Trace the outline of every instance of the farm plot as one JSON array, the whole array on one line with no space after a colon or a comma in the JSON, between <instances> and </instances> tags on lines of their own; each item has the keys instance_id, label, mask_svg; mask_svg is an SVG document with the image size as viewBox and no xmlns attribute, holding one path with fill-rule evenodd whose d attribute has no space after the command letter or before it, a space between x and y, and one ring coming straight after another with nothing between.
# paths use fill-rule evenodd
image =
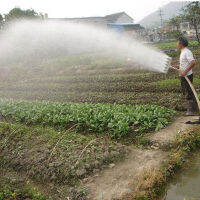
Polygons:
<instances>
[{"instance_id":1,"label":"farm plot","mask_svg":"<svg viewBox=\"0 0 200 200\"><path fill-rule=\"evenodd\" d=\"M0 105L0 111L2 119L20 123L21 124L0 123L0 149L1 153L0 160L0 167L9 169L19 173L25 173L27 178L34 182L34 184L45 183L45 187L49 187L54 188L53 198L63 198L63 191L71 200L86 199L87 190L79 188L79 181L84 180L100 170L106 168L110 163L112 164L126 157L129 152L129 148L109 138L121 139L122 137L131 135L136 138L145 132L150 131L158 130L170 123L175 112L171 109L159 106L148 105L144 106L129 106L113 104L64 103L43 101L31 101L1 100ZM52 199L42 194L39 189L30 186L21 182L18 186L8 183L9 179L0 189L2 197L29 197L33 199ZM77 131L68 129L78 127ZM62 189L59 188L62 183Z\"/></svg>"},{"instance_id":2,"label":"farm plot","mask_svg":"<svg viewBox=\"0 0 200 200\"><path fill-rule=\"evenodd\" d=\"M7 166L14 168L15 170L25 172L29 178L33 178L39 181L47 181L59 183L66 183L70 185L74 185L78 178L83 178L94 170L101 168L103 165L108 164L119 159L125 154L126 150L124 146L111 141L103 137L97 137L94 135L89 135L85 136L72 131L56 131L52 128L48 127L44 128L40 126L29 127L18 124L0 123L1 155L0 163L2 167Z\"/></svg>"},{"instance_id":3,"label":"farm plot","mask_svg":"<svg viewBox=\"0 0 200 200\"><path fill-rule=\"evenodd\" d=\"M67 128L75 124L77 124L78 129L85 129L89 131L97 132L102 133L107 133L111 138L115 138L119 139L131 133L134 134L158 130L166 126L171 121L172 117L175 113L172 109L168 109L164 107L151 105L131 106L111 104L92 104L84 103L80 104L74 103L65 103L42 101L43 102L35 101L36 102L26 101L2 100L0 102L0 111L2 116L8 119L10 119L16 122L30 124L35 125L40 124L63 128Z\"/></svg>"},{"instance_id":4,"label":"farm plot","mask_svg":"<svg viewBox=\"0 0 200 200\"><path fill-rule=\"evenodd\" d=\"M0 87L0 108L1 120L7 120L9 123L0 123L0 145L1 151L0 162L1 168L7 167L20 173L25 173L27 177L36 183L42 182L51 187L56 194L57 190L65 191L67 196L74 200L85 199L86 190L76 190L80 182L89 180L88 178L103 169L127 156L129 147L121 144L127 139L134 142L139 138L146 139L143 134L158 130L168 125L173 119L176 110L182 110L183 102L179 85L178 75L171 71L167 75L143 71L138 71L134 69L135 64L122 60L116 60L112 58L103 58L97 55L76 56L70 57L51 59L40 62L33 63L28 67L24 64L2 67ZM6 183L0 190L0 195L14 195L18 188L14 185ZM199 84L200 70L196 66L195 87L199 91ZM24 192L32 198L37 193L31 193L33 189L30 188ZM38 191L39 199L48 199ZM58 195L55 199L64 198ZM67 185L64 189L60 186ZM25 191L19 191L19 195ZM197 56L200 51L196 51ZM21 187L26 184L21 183Z\"/></svg>"},{"instance_id":5,"label":"farm plot","mask_svg":"<svg viewBox=\"0 0 200 200\"><path fill-rule=\"evenodd\" d=\"M135 70L136 65L134 63L123 60L118 60L111 57L104 57L101 55L94 55L76 55L69 57L51 59L33 63L29 67L24 64L10 66L6 68L2 68L1 72L0 94L1 98L23 99L30 100L43 100L65 102L70 102L109 103L113 103L131 105L142 105L151 104L160 106L164 106L182 111L183 109L181 101L181 92L178 79L178 76L175 72L171 71L167 74L163 74L144 71L139 71ZM195 86L198 92L199 88L199 84L200 71L197 64L195 71ZM197 61L199 56L199 50L195 50ZM174 58L174 65L178 61Z\"/></svg>"}]
</instances>

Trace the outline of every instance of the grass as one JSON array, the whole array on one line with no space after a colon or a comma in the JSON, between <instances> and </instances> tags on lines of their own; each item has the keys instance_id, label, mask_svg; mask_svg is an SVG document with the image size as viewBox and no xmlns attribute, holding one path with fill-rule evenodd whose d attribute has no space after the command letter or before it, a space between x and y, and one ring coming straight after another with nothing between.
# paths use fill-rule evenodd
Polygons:
<instances>
[{"instance_id":1,"label":"grass","mask_svg":"<svg viewBox=\"0 0 200 200\"><path fill-rule=\"evenodd\" d=\"M0 177L0 183L1 181L0 190L0 200L14 200L23 199L42 200L51 200L51 198L46 195L42 194L42 193L38 188L29 186L29 184L24 182L18 182L15 180L13 181L12 179L4 178Z\"/></svg>"}]
</instances>

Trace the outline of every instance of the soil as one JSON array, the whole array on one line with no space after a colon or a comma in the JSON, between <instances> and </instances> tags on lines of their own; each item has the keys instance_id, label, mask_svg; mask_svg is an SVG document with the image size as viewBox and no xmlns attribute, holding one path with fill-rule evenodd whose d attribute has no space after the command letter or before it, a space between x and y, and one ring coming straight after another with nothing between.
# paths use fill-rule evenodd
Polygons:
<instances>
[{"instance_id":1,"label":"soil","mask_svg":"<svg viewBox=\"0 0 200 200\"><path fill-rule=\"evenodd\" d=\"M190 116L188 117L182 116L180 117L179 117L170 125L166 128L162 130L157 132L148 138L154 143L158 143L163 145L173 141L173 140L176 135L177 134L188 129L190 129L196 125L186 124L184 124L188 121L194 121L198 120L198 116Z\"/></svg>"},{"instance_id":2,"label":"soil","mask_svg":"<svg viewBox=\"0 0 200 200\"><path fill-rule=\"evenodd\" d=\"M150 150L135 149L133 146L130 154L126 159L126 160L118 164L112 168L107 169L101 173L94 176L98 176L97 177L94 181L94 182L87 184L88 189L89 187L90 194L89 199L94 200L109 200L118 198L132 191L132 187L131 182L132 184L134 180L137 180L137 177L144 169L153 167L160 166L162 160L167 158L167 154L160 151Z\"/></svg>"}]
</instances>

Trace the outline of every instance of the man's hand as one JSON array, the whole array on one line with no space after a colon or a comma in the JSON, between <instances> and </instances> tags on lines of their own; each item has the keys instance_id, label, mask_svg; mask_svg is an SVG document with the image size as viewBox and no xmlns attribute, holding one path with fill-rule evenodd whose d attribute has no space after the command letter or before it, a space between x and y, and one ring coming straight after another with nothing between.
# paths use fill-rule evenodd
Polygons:
<instances>
[{"instance_id":1,"label":"man's hand","mask_svg":"<svg viewBox=\"0 0 200 200\"><path fill-rule=\"evenodd\" d=\"M195 66L195 61L191 61L189 65L185 70L180 73L181 76L185 77L190 70Z\"/></svg>"},{"instance_id":2,"label":"man's hand","mask_svg":"<svg viewBox=\"0 0 200 200\"><path fill-rule=\"evenodd\" d=\"M184 77L186 76L188 72L184 70L185 71L183 71L179 74Z\"/></svg>"},{"instance_id":3,"label":"man's hand","mask_svg":"<svg viewBox=\"0 0 200 200\"><path fill-rule=\"evenodd\" d=\"M179 69L181 67L177 65L178 66L171 66L174 68Z\"/></svg>"}]
</instances>

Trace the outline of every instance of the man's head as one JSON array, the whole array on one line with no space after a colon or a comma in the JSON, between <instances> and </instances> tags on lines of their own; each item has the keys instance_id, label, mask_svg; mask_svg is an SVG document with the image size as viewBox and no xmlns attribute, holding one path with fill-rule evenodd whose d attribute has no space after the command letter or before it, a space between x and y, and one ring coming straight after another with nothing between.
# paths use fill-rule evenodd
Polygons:
<instances>
[{"instance_id":1,"label":"man's head","mask_svg":"<svg viewBox=\"0 0 200 200\"><path fill-rule=\"evenodd\" d=\"M179 50L180 48L180 50L188 46L188 40L184 37L179 37L178 39L177 46Z\"/></svg>"}]
</instances>

